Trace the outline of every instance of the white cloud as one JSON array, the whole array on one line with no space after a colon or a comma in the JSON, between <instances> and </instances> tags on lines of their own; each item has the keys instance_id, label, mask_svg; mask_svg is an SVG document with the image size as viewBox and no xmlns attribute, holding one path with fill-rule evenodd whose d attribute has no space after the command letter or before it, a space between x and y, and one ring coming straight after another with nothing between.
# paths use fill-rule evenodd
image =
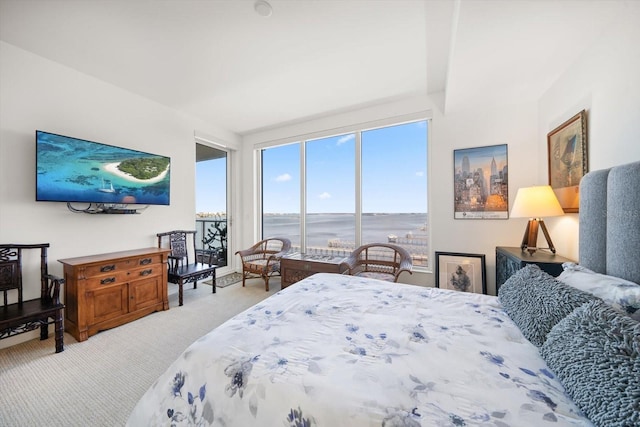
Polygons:
<instances>
[{"instance_id":1,"label":"white cloud","mask_svg":"<svg viewBox=\"0 0 640 427\"><path fill-rule=\"evenodd\" d=\"M328 192L325 192L321 193L318 197L321 199L327 199L331 198L331 196Z\"/></svg>"},{"instance_id":2,"label":"white cloud","mask_svg":"<svg viewBox=\"0 0 640 427\"><path fill-rule=\"evenodd\" d=\"M422 177L424 176L424 172L423 171L419 171L414 174L418 177Z\"/></svg>"},{"instance_id":3,"label":"white cloud","mask_svg":"<svg viewBox=\"0 0 640 427\"><path fill-rule=\"evenodd\" d=\"M338 139L337 144L338 146L343 144L351 140L355 139L355 134L350 134L342 136Z\"/></svg>"},{"instance_id":4,"label":"white cloud","mask_svg":"<svg viewBox=\"0 0 640 427\"><path fill-rule=\"evenodd\" d=\"M292 179L291 175L287 173L285 173L283 174L278 176L275 180L278 182L284 182L288 181Z\"/></svg>"}]
</instances>

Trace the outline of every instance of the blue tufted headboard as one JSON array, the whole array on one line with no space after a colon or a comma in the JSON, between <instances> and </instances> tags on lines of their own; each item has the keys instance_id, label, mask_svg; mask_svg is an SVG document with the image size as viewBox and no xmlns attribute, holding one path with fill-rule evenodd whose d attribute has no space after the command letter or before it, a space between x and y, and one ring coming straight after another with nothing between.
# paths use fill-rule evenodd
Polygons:
<instances>
[{"instance_id":1,"label":"blue tufted headboard","mask_svg":"<svg viewBox=\"0 0 640 427\"><path fill-rule=\"evenodd\" d=\"M600 273L622 278L640 284L640 161L587 173L582 179L580 185L579 240L579 261L581 265Z\"/></svg>"}]
</instances>

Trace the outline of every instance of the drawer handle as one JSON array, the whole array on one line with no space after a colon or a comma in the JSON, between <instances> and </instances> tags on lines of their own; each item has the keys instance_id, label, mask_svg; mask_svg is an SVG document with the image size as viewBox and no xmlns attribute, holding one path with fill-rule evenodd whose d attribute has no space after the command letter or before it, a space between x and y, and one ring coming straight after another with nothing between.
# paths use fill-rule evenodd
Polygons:
<instances>
[{"instance_id":1,"label":"drawer handle","mask_svg":"<svg viewBox=\"0 0 640 427\"><path fill-rule=\"evenodd\" d=\"M146 269L148 270L144 270L140 272L141 277L142 276L146 276L152 273L154 271L151 269Z\"/></svg>"},{"instance_id":2,"label":"drawer handle","mask_svg":"<svg viewBox=\"0 0 640 427\"><path fill-rule=\"evenodd\" d=\"M146 259L142 259L139 264L142 265L147 265L151 263L152 261L152 259L150 258L144 258Z\"/></svg>"},{"instance_id":3,"label":"drawer handle","mask_svg":"<svg viewBox=\"0 0 640 427\"><path fill-rule=\"evenodd\" d=\"M109 277L111 278L106 278L101 280L100 283L101 285L112 283L116 281L116 278L114 277Z\"/></svg>"},{"instance_id":4,"label":"drawer handle","mask_svg":"<svg viewBox=\"0 0 640 427\"><path fill-rule=\"evenodd\" d=\"M115 265L106 265L100 268L101 273L102 272L107 272L115 270Z\"/></svg>"}]
</instances>

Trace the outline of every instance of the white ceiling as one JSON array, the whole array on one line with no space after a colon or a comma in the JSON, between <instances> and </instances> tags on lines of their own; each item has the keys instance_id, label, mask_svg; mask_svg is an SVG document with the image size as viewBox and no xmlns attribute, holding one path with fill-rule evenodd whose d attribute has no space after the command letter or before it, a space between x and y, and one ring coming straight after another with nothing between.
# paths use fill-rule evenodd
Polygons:
<instances>
[{"instance_id":1,"label":"white ceiling","mask_svg":"<svg viewBox=\"0 0 640 427\"><path fill-rule=\"evenodd\" d=\"M274 12L266 18L255 13L253 0L0 0L0 40L14 45L160 103L241 134L351 109L428 93L443 93L445 112L494 104L510 104L539 98L549 86L624 10L625 0L269 0Z\"/></svg>"}]
</instances>

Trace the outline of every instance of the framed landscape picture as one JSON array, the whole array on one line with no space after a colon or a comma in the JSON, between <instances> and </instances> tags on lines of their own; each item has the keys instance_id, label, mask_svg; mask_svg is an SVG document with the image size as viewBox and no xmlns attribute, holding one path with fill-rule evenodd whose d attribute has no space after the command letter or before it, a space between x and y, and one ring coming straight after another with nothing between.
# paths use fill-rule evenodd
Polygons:
<instances>
[{"instance_id":1,"label":"framed landscape picture","mask_svg":"<svg viewBox=\"0 0 640 427\"><path fill-rule=\"evenodd\" d=\"M486 281L485 254L473 254L442 252L435 252L435 259L436 269L435 284L437 288L449 289L464 292L469 292L487 294Z\"/></svg>"},{"instance_id":2,"label":"framed landscape picture","mask_svg":"<svg viewBox=\"0 0 640 427\"><path fill-rule=\"evenodd\" d=\"M565 213L577 213L579 209L579 185L581 178L588 172L587 157L587 144L586 111L583 110L550 132L547 137L548 143L548 166L549 184L554 191Z\"/></svg>"},{"instance_id":3,"label":"framed landscape picture","mask_svg":"<svg viewBox=\"0 0 640 427\"><path fill-rule=\"evenodd\" d=\"M507 219L509 214L508 191L507 144L454 150L454 219Z\"/></svg>"}]
</instances>

